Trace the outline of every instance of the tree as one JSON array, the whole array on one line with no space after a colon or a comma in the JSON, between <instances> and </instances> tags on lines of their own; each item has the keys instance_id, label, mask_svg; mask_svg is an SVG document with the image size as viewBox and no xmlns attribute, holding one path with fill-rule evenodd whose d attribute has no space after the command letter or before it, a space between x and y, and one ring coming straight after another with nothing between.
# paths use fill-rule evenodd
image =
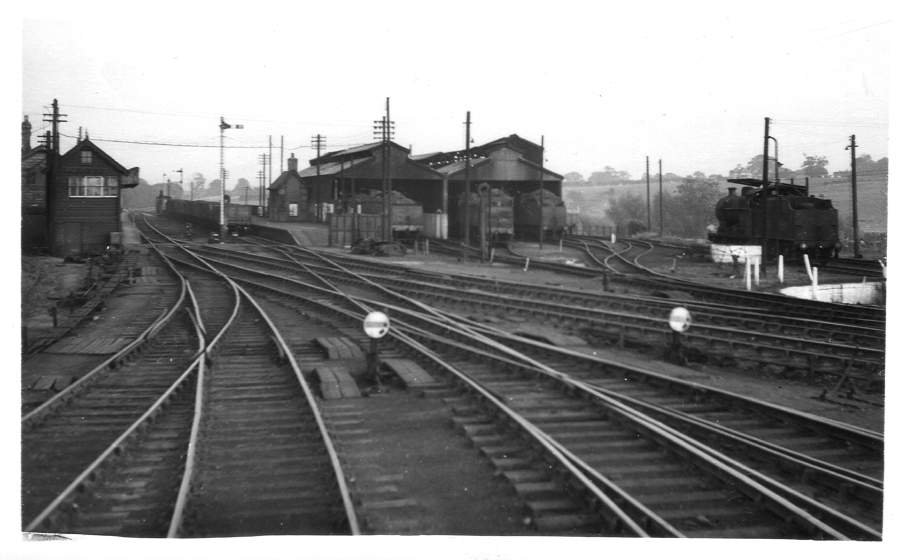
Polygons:
<instances>
[{"instance_id":1,"label":"tree","mask_svg":"<svg viewBox=\"0 0 900 560\"><path fill-rule=\"evenodd\" d=\"M737 164L736 167L730 170L728 176L730 178L743 178L750 177L750 173L748 169L741 164Z\"/></svg>"},{"instance_id":2,"label":"tree","mask_svg":"<svg viewBox=\"0 0 900 560\"><path fill-rule=\"evenodd\" d=\"M584 184L585 181L583 175L577 172L569 172L564 175L564 182L575 184Z\"/></svg>"},{"instance_id":3,"label":"tree","mask_svg":"<svg viewBox=\"0 0 900 560\"><path fill-rule=\"evenodd\" d=\"M206 180L203 174L199 172L195 172L192 180L194 184L195 192L202 193L204 189L206 184Z\"/></svg>"},{"instance_id":4,"label":"tree","mask_svg":"<svg viewBox=\"0 0 900 560\"><path fill-rule=\"evenodd\" d=\"M763 154L758 154L749 161L746 169L750 176L750 177L762 179L763 171L763 160L764 162ZM768 159L768 179L773 180L775 173L776 159L770 155Z\"/></svg>"},{"instance_id":5,"label":"tree","mask_svg":"<svg viewBox=\"0 0 900 560\"><path fill-rule=\"evenodd\" d=\"M221 179L215 179L210 181L207 187L204 192L203 196L216 196L220 195L221 191Z\"/></svg>"},{"instance_id":6,"label":"tree","mask_svg":"<svg viewBox=\"0 0 900 560\"><path fill-rule=\"evenodd\" d=\"M591 174L588 180L590 184L596 185L615 184L624 182L630 180L630 174L626 171L618 171L609 166L605 166L603 171L596 171Z\"/></svg>"},{"instance_id":7,"label":"tree","mask_svg":"<svg viewBox=\"0 0 900 560\"><path fill-rule=\"evenodd\" d=\"M623 227L632 221L640 221L642 222L646 220L646 204L643 197L634 193L627 193L614 199L610 200L606 212L607 218L618 226Z\"/></svg>"},{"instance_id":8,"label":"tree","mask_svg":"<svg viewBox=\"0 0 900 560\"><path fill-rule=\"evenodd\" d=\"M826 177L828 174L827 166L829 163L826 157L822 156L810 155L804 154L805 158L801 166L801 171L805 176L813 178Z\"/></svg>"},{"instance_id":9,"label":"tree","mask_svg":"<svg viewBox=\"0 0 900 560\"><path fill-rule=\"evenodd\" d=\"M715 223L715 206L723 194L720 189L718 182L707 179L686 178L676 189L675 194L663 193L663 212L665 233L688 237L703 237L708 225ZM654 204L653 217L658 216L659 198L658 193L654 198Z\"/></svg>"}]
</instances>

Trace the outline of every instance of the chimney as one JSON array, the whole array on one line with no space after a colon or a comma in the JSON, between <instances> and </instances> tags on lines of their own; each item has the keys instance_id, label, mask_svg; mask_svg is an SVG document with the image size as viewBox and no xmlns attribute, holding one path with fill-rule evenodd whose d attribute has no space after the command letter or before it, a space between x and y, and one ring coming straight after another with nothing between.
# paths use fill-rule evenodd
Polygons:
<instances>
[{"instance_id":1,"label":"chimney","mask_svg":"<svg viewBox=\"0 0 900 560\"><path fill-rule=\"evenodd\" d=\"M25 115L21 126L22 142L22 151L23 153L27 152L31 150L31 135L32 127L30 123L27 115Z\"/></svg>"},{"instance_id":2,"label":"chimney","mask_svg":"<svg viewBox=\"0 0 900 560\"><path fill-rule=\"evenodd\" d=\"M291 153L291 157L289 158L288 159L288 170L291 171L297 171L297 161L299 161L295 158L294 153Z\"/></svg>"}]
</instances>

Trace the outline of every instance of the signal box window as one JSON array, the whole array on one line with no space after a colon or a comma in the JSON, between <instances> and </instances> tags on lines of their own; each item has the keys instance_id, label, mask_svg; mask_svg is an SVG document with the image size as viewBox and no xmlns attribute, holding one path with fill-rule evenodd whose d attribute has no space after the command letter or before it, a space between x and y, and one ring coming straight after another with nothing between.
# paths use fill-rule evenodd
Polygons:
<instances>
[{"instance_id":1,"label":"signal box window","mask_svg":"<svg viewBox=\"0 0 900 560\"><path fill-rule=\"evenodd\" d=\"M297 217L298 215L298 204L294 203L289 203L289 216L293 217Z\"/></svg>"},{"instance_id":2,"label":"signal box window","mask_svg":"<svg viewBox=\"0 0 900 560\"><path fill-rule=\"evenodd\" d=\"M118 196L118 177L86 176L70 176L68 179L68 193L70 197L112 198Z\"/></svg>"},{"instance_id":3,"label":"signal box window","mask_svg":"<svg viewBox=\"0 0 900 560\"><path fill-rule=\"evenodd\" d=\"M86 165L90 165L92 162L92 152L88 150L85 150L81 151L81 163Z\"/></svg>"}]
</instances>

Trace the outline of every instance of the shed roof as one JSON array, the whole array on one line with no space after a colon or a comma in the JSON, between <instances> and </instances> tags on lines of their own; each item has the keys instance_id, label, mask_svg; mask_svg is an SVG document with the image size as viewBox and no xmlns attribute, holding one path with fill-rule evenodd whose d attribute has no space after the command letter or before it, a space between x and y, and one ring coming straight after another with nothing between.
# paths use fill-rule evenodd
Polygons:
<instances>
[{"instance_id":1,"label":"shed roof","mask_svg":"<svg viewBox=\"0 0 900 560\"><path fill-rule=\"evenodd\" d=\"M342 170L345 172L357 166L373 160L373 156L367 156L361 158L331 162L322 162L318 167L313 163L317 160L311 160L311 166L299 171L299 176L303 178L310 177L339 174Z\"/></svg>"},{"instance_id":2,"label":"shed roof","mask_svg":"<svg viewBox=\"0 0 900 560\"><path fill-rule=\"evenodd\" d=\"M456 161L438 168L437 171L446 176L450 176L465 170L465 160L460 161ZM488 163L492 160L485 158L478 158L476 159L470 159L469 165L471 169Z\"/></svg>"}]
</instances>

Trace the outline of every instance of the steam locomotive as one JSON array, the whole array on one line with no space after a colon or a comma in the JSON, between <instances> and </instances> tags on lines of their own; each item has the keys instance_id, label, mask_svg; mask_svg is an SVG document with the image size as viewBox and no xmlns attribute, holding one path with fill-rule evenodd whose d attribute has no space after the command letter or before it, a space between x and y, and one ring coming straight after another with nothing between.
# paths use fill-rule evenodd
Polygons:
<instances>
[{"instance_id":1,"label":"steam locomotive","mask_svg":"<svg viewBox=\"0 0 900 560\"><path fill-rule=\"evenodd\" d=\"M841 248L838 236L838 215L830 200L809 195L806 186L784 183L769 183L763 191L762 181L755 179L729 179L729 183L742 184L740 196L735 193L737 187L729 187L729 194L717 202L715 209L718 228L707 235L712 243L747 245L764 245L767 256L784 255L786 259L798 259L804 253L821 262L837 256Z\"/></svg>"}]
</instances>

